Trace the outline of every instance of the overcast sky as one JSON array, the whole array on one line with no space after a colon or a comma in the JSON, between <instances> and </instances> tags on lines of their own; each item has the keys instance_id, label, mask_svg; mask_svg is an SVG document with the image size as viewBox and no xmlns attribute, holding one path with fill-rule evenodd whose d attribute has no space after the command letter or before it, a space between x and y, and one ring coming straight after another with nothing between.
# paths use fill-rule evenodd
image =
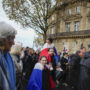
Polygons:
<instances>
[{"instance_id":1,"label":"overcast sky","mask_svg":"<svg viewBox=\"0 0 90 90\"><path fill-rule=\"evenodd\" d=\"M22 43L23 46L26 46L33 47L33 42L35 35L34 29L33 31L31 28L27 29L27 30L21 27L20 26L20 25L15 23L14 21L10 21L6 15L2 7L2 0L0 0L0 21L4 21L10 24L17 30L17 34L15 40L15 42L19 42Z\"/></svg>"}]
</instances>

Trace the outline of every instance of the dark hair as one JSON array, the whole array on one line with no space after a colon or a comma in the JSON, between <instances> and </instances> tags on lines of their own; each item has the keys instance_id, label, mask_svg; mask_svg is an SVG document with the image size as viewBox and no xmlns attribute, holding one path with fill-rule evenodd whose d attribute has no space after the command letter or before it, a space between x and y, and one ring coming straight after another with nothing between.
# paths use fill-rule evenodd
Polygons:
<instances>
[{"instance_id":1,"label":"dark hair","mask_svg":"<svg viewBox=\"0 0 90 90\"><path fill-rule=\"evenodd\" d=\"M47 57L45 56L41 56L40 59L41 61L42 58L46 58L47 60Z\"/></svg>"},{"instance_id":2,"label":"dark hair","mask_svg":"<svg viewBox=\"0 0 90 90\"><path fill-rule=\"evenodd\" d=\"M48 51L50 51L50 49L53 49L54 51L54 48L49 48L48 47Z\"/></svg>"},{"instance_id":3,"label":"dark hair","mask_svg":"<svg viewBox=\"0 0 90 90\"><path fill-rule=\"evenodd\" d=\"M90 48L90 44L88 44L88 48Z\"/></svg>"},{"instance_id":4,"label":"dark hair","mask_svg":"<svg viewBox=\"0 0 90 90\"><path fill-rule=\"evenodd\" d=\"M26 49L30 48L28 47L27 45Z\"/></svg>"},{"instance_id":5,"label":"dark hair","mask_svg":"<svg viewBox=\"0 0 90 90\"><path fill-rule=\"evenodd\" d=\"M50 41L50 43L53 43L53 39L52 38L48 38L46 39Z\"/></svg>"},{"instance_id":6,"label":"dark hair","mask_svg":"<svg viewBox=\"0 0 90 90\"><path fill-rule=\"evenodd\" d=\"M76 55L78 55L81 51L79 49L77 52L76 50Z\"/></svg>"},{"instance_id":7,"label":"dark hair","mask_svg":"<svg viewBox=\"0 0 90 90\"><path fill-rule=\"evenodd\" d=\"M87 49L85 47L81 47L80 49Z\"/></svg>"}]
</instances>

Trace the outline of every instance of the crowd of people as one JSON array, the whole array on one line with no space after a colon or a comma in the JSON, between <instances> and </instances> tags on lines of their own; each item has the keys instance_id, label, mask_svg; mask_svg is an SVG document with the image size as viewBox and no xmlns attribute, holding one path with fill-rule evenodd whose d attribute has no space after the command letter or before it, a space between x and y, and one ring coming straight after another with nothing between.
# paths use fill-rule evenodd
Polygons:
<instances>
[{"instance_id":1,"label":"crowd of people","mask_svg":"<svg viewBox=\"0 0 90 90\"><path fill-rule=\"evenodd\" d=\"M41 50L36 50L36 52L33 48L27 47L22 47L22 44L20 43L14 43L15 36L17 32L16 31L12 26L4 22L0 22L0 90L54 90L61 85L67 88L68 86L69 88L69 90L90 90L90 84L89 86L90 80L90 45L88 45L88 50L87 52L85 47L81 47L76 53L69 55L68 52L64 51L62 52L64 53L57 53L57 51L54 44L52 39L51 38L47 38L46 42ZM62 90L61 88L60 90Z\"/></svg>"}]
</instances>

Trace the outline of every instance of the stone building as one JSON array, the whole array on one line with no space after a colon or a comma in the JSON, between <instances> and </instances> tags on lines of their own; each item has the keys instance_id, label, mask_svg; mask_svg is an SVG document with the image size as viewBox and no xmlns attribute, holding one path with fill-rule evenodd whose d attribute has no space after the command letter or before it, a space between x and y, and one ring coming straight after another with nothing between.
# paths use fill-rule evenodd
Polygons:
<instances>
[{"instance_id":1,"label":"stone building","mask_svg":"<svg viewBox=\"0 0 90 90\"><path fill-rule=\"evenodd\" d=\"M49 19L48 22L50 25L48 29L47 36L52 38L54 39L54 43L58 51L63 51L64 47L68 50L68 52L72 53L79 49L82 46L86 47L87 50L88 48L89 43L90 45L90 0L56 0L56 2L55 13L54 11L52 15Z\"/></svg>"}]
</instances>

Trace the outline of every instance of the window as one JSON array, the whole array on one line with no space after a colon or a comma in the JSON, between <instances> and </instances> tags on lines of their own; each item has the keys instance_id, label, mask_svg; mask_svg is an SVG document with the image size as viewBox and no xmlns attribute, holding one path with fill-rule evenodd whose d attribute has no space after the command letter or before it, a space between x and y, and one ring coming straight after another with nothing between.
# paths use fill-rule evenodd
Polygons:
<instances>
[{"instance_id":1,"label":"window","mask_svg":"<svg viewBox=\"0 0 90 90\"><path fill-rule=\"evenodd\" d=\"M88 28L90 31L90 17L88 17Z\"/></svg>"},{"instance_id":2,"label":"window","mask_svg":"<svg viewBox=\"0 0 90 90\"><path fill-rule=\"evenodd\" d=\"M70 30L70 23L66 23L66 32L69 32Z\"/></svg>"},{"instance_id":3,"label":"window","mask_svg":"<svg viewBox=\"0 0 90 90\"><path fill-rule=\"evenodd\" d=\"M78 21L76 21L74 25L74 31L79 31L80 22Z\"/></svg>"},{"instance_id":4,"label":"window","mask_svg":"<svg viewBox=\"0 0 90 90\"><path fill-rule=\"evenodd\" d=\"M71 14L71 9L68 9L67 13L69 17Z\"/></svg>"},{"instance_id":5,"label":"window","mask_svg":"<svg viewBox=\"0 0 90 90\"><path fill-rule=\"evenodd\" d=\"M55 20L55 16L53 14L52 17L52 21Z\"/></svg>"},{"instance_id":6,"label":"window","mask_svg":"<svg viewBox=\"0 0 90 90\"><path fill-rule=\"evenodd\" d=\"M52 27L51 26L50 33L50 34L54 34L54 29L56 28Z\"/></svg>"},{"instance_id":7,"label":"window","mask_svg":"<svg viewBox=\"0 0 90 90\"><path fill-rule=\"evenodd\" d=\"M75 9L76 14L80 14L80 6L77 6Z\"/></svg>"}]
</instances>

